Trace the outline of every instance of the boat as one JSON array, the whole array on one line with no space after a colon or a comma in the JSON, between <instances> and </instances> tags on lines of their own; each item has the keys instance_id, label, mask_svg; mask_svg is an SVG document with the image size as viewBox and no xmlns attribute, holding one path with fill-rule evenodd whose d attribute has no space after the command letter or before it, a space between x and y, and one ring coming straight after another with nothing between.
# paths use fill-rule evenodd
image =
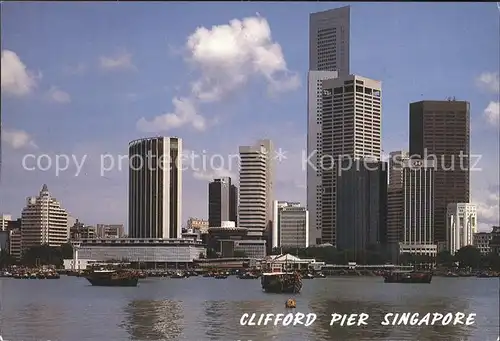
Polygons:
<instances>
[{"instance_id":1,"label":"boat","mask_svg":"<svg viewBox=\"0 0 500 341\"><path fill-rule=\"evenodd\" d=\"M214 278L217 279L227 279L228 277L228 275L224 273L219 273L215 275Z\"/></svg>"},{"instance_id":2,"label":"boat","mask_svg":"<svg viewBox=\"0 0 500 341\"><path fill-rule=\"evenodd\" d=\"M238 278L241 279L258 279L259 277L259 276L251 272L248 272L238 275Z\"/></svg>"},{"instance_id":3,"label":"boat","mask_svg":"<svg viewBox=\"0 0 500 341\"><path fill-rule=\"evenodd\" d=\"M185 278L186 276L183 272L179 271L178 271L174 273L169 277L174 278Z\"/></svg>"},{"instance_id":4,"label":"boat","mask_svg":"<svg viewBox=\"0 0 500 341\"><path fill-rule=\"evenodd\" d=\"M124 270L93 270L84 277L90 282L92 286L114 286L129 287L133 287L137 286L139 277L136 273Z\"/></svg>"},{"instance_id":5,"label":"boat","mask_svg":"<svg viewBox=\"0 0 500 341\"><path fill-rule=\"evenodd\" d=\"M316 278L326 278L326 275L324 273L320 272L317 273L313 276Z\"/></svg>"},{"instance_id":6,"label":"boat","mask_svg":"<svg viewBox=\"0 0 500 341\"><path fill-rule=\"evenodd\" d=\"M300 292L302 288L302 282L300 274L295 272L271 272L267 273L263 273L261 278L261 282L262 288L265 292L272 293L290 293L295 294Z\"/></svg>"},{"instance_id":7,"label":"boat","mask_svg":"<svg viewBox=\"0 0 500 341\"><path fill-rule=\"evenodd\" d=\"M313 275L314 274L308 273L304 275L303 278L304 279L312 279L316 277Z\"/></svg>"},{"instance_id":8,"label":"boat","mask_svg":"<svg viewBox=\"0 0 500 341\"><path fill-rule=\"evenodd\" d=\"M433 276L431 272L409 271L393 271L387 273L383 275L385 284L386 283L431 283L432 277Z\"/></svg>"}]
</instances>

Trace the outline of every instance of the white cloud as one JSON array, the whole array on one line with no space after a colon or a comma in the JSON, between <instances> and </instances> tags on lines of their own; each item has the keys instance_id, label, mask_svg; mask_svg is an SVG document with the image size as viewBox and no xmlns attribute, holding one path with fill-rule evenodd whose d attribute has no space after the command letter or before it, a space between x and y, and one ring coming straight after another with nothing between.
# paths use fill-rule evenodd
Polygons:
<instances>
[{"instance_id":1,"label":"white cloud","mask_svg":"<svg viewBox=\"0 0 500 341\"><path fill-rule=\"evenodd\" d=\"M492 125L497 127L499 126L500 108L500 102L497 102L491 101L485 109L484 111L484 115L487 121Z\"/></svg>"},{"instance_id":2,"label":"white cloud","mask_svg":"<svg viewBox=\"0 0 500 341\"><path fill-rule=\"evenodd\" d=\"M15 52L8 50L2 50L1 57L1 91L14 96L21 96L29 94L37 86L37 77L32 72L28 70L26 66Z\"/></svg>"},{"instance_id":3,"label":"white cloud","mask_svg":"<svg viewBox=\"0 0 500 341\"><path fill-rule=\"evenodd\" d=\"M278 93L297 89L300 85L300 80L297 74L289 70L280 45L273 41L270 27L266 19L256 15L242 20L232 19L229 24L217 25L211 28L199 27L187 39L185 47L186 55L185 60L199 76L191 83L190 94L184 102L190 102L192 109L201 103L222 101L232 93L239 90L253 78L262 78L268 83L268 92L272 95ZM203 130L207 127L201 124L202 118L199 114L193 115L188 115L177 107L174 100L175 111L171 113L157 117L151 122L162 123L155 126L159 130L167 130L191 124L196 130ZM145 119L141 119L141 127L144 123Z\"/></svg>"},{"instance_id":4,"label":"white cloud","mask_svg":"<svg viewBox=\"0 0 500 341\"><path fill-rule=\"evenodd\" d=\"M492 72L483 72L476 80L476 82L479 87L496 94L500 91L500 85L499 74L497 71L496 73Z\"/></svg>"},{"instance_id":5,"label":"white cloud","mask_svg":"<svg viewBox=\"0 0 500 341\"><path fill-rule=\"evenodd\" d=\"M47 95L49 100L56 103L60 103L62 104L71 102L71 98L69 94L66 92L61 90L54 86L49 90Z\"/></svg>"},{"instance_id":6,"label":"white cloud","mask_svg":"<svg viewBox=\"0 0 500 341\"><path fill-rule=\"evenodd\" d=\"M206 121L204 117L198 114L192 100L185 98L174 98L172 101L174 108L174 112L156 116L153 120L149 121L142 117L137 123L137 128L143 132L158 132L174 128L178 128L189 123L197 130L202 131L206 129Z\"/></svg>"},{"instance_id":7,"label":"white cloud","mask_svg":"<svg viewBox=\"0 0 500 341\"><path fill-rule=\"evenodd\" d=\"M135 70L136 68L132 61L132 55L129 53L123 53L114 57L104 56L100 57L100 67L105 70Z\"/></svg>"},{"instance_id":8,"label":"white cloud","mask_svg":"<svg viewBox=\"0 0 500 341\"><path fill-rule=\"evenodd\" d=\"M6 143L14 149L19 149L27 147L38 148L31 136L26 132L22 130L8 129L2 129L2 141Z\"/></svg>"}]
</instances>

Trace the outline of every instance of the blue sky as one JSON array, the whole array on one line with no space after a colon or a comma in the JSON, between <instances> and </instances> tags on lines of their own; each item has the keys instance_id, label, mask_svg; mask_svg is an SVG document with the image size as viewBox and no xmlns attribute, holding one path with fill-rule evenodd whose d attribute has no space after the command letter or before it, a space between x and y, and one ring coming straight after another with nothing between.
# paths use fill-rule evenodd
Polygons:
<instances>
[{"instance_id":1,"label":"blue sky","mask_svg":"<svg viewBox=\"0 0 500 341\"><path fill-rule=\"evenodd\" d=\"M305 174L300 163L306 135L306 78L308 63L308 13L346 5L321 3L223 3L189 5L180 3L116 3L2 3L2 130L3 164L0 195L0 211L18 216L28 196L37 194L44 182L72 215L88 223L127 223L127 179L126 160L118 170L118 157L127 153L128 140L153 135L179 136L183 138L185 148L200 154L235 154L239 145L248 145L260 138L271 138L277 147L286 151L287 158L276 166L275 195L278 200L299 200L305 203ZM494 3L358 3L351 5L351 73L383 81L383 148L386 152L408 148L408 103L424 99L444 99L450 96L471 102L472 153L481 154L480 171L472 172L472 201L479 205L479 218L483 225L498 222L499 171L498 134L499 11ZM184 175L183 214L185 220L190 216L206 217L207 213L207 179L214 175L237 174L237 165L227 166L225 170L186 171ZM79 175L73 160L67 170L56 176L54 164L48 171L23 169L22 160L26 154L43 155L67 155L80 162L87 155ZM115 168L100 176L102 154L114 155Z\"/></svg>"}]
</instances>

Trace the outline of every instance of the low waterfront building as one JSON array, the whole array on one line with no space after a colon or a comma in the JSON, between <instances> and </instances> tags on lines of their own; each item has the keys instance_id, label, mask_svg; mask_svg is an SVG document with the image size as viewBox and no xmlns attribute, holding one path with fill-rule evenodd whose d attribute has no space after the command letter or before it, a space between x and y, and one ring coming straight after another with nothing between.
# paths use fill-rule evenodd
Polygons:
<instances>
[{"instance_id":1,"label":"low waterfront building","mask_svg":"<svg viewBox=\"0 0 500 341\"><path fill-rule=\"evenodd\" d=\"M476 205L468 203L451 203L447 205L446 247L448 251L453 255L461 248L469 245L473 245L473 236L477 231L477 220Z\"/></svg>"},{"instance_id":2,"label":"low waterfront building","mask_svg":"<svg viewBox=\"0 0 500 341\"><path fill-rule=\"evenodd\" d=\"M273 201L273 208L272 235L272 248L285 247L305 248L309 246L309 215L307 209L303 207L297 202Z\"/></svg>"},{"instance_id":3,"label":"low waterfront building","mask_svg":"<svg viewBox=\"0 0 500 341\"><path fill-rule=\"evenodd\" d=\"M181 236L183 239L200 240L201 240L201 234L199 230L187 229L182 231Z\"/></svg>"},{"instance_id":4,"label":"low waterfront building","mask_svg":"<svg viewBox=\"0 0 500 341\"><path fill-rule=\"evenodd\" d=\"M323 262L318 262L314 259L302 259L298 257L294 256L290 254L282 254L278 255L271 255L266 257L262 262L262 267L264 268L271 264L271 268L275 264L277 268L287 270L306 270L311 269L320 270L326 264Z\"/></svg>"},{"instance_id":5,"label":"low waterfront building","mask_svg":"<svg viewBox=\"0 0 500 341\"><path fill-rule=\"evenodd\" d=\"M11 215L3 214L1 215L0 216L0 231L6 231L8 226L9 222L12 221L12 217Z\"/></svg>"},{"instance_id":6,"label":"low waterfront building","mask_svg":"<svg viewBox=\"0 0 500 341\"><path fill-rule=\"evenodd\" d=\"M493 252L500 254L500 226L493 226L491 232L479 232L474 234L473 241L473 245L480 251L482 255L486 255Z\"/></svg>"},{"instance_id":7,"label":"low waterfront building","mask_svg":"<svg viewBox=\"0 0 500 341\"><path fill-rule=\"evenodd\" d=\"M202 233L207 233L208 231L209 225L209 221L204 219L196 218L192 217L188 219L186 227L189 231L189 229L198 230Z\"/></svg>"},{"instance_id":8,"label":"low waterfront building","mask_svg":"<svg viewBox=\"0 0 500 341\"><path fill-rule=\"evenodd\" d=\"M77 251L77 259L88 259L95 260L99 262L113 261L121 261L148 267L156 267L189 266L196 259L202 257L206 257L206 251L201 242L190 239L171 239L149 238L117 238L113 239L83 239L78 243L73 244Z\"/></svg>"},{"instance_id":9,"label":"low waterfront building","mask_svg":"<svg viewBox=\"0 0 500 341\"><path fill-rule=\"evenodd\" d=\"M241 240L219 240L220 253L222 257L234 257L238 255L238 254L244 257L258 260L263 259L266 255L266 240L253 240L243 239Z\"/></svg>"},{"instance_id":10,"label":"low waterfront building","mask_svg":"<svg viewBox=\"0 0 500 341\"><path fill-rule=\"evenodd\" d=\"M22 236L20 228L16 228L18 229L13 229L9 231L9 243L10 255L18 261L21 260L22 250Z\"/></svg>"},{"instance_id":11,"label":"low waterfront building","mask_svg":"<svg viewBox=\"0 0 500 341\"><path fill-rule=\"evenodd\" d=\"M248 229L236 227L236 223L232 221L222 221L220 227L210 227L204 241L208 248L215 250L217 252L222 252L221 247L220 240L242 240L247 238Z\"/></svg>"},{"instance_id":12,"label":"low waterfront building","mask_svg":"<svg viewBox=\"0 0 500 341\"><path fill-rule=\"evenodd\" d=\"M99 238L123 238L125 237L124 228L123 224L97 224L96 227L96 237Z\"/></svg>"},{"instance_id":13,"label":"low waterfront building","mask_svg":"<svg viewBox=\"0 0 500 341\"><path fill-rule=\"evenodd\" d=\"M75 222L70 228L70 240L91 239L95 238L97 237L95 228L93 226L87 225L81 222L80 222L77 218Z\"/></svg>"}]
</instances>

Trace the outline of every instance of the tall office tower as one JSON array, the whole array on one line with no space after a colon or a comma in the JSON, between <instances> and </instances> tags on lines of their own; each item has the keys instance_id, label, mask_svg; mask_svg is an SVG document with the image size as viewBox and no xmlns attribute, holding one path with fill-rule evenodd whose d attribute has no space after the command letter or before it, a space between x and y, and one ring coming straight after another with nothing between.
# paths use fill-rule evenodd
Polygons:
<instances>
[{"instance_id":1,"label":"tall office tower","mask_svg":"<svg viewBox=\"0 0 500 341\"><path fill-rule=\"evenodd\" d=\"M264 233L271 227L270 223L272 219L273 181L273 145L269 139L260 140L253 146L239 146L240 162L240 184L238 221L238 227L248 228L248 237L264 237Z\"/></svg>"},{"instance_id":2,"label":"tall office tower","mask_svg":"<svg viewBox=\"0 0 500 341\"><path fill-rule=\"evenodd\" d=\"M307 209L309 213L309 238L310 244L315 245L321 244L321 196L322 192L321 173L322 169L320 163L322 152L322 92L322 81L328 79L334 79L338 77L338 71L308 71L308 93L307 97L308 107L307 140L307 162L306 166L307 180Z\"/></svg>"},{"instance_id":3,"label":"tall office tower","mask_svg":"<svg viewBox=\"0 0 500 341\"><path fill-rule=\"evenodd\" d=\"M305 248L309 246L309 215L307 209L296 202L274 201L273 204L273 220L272 243L272 248L283 247Z\"/></svg>"},{"instance_id":4,"label":"tall office tower","mask_svg":"<svg viewBox=\"0 0 500 341\"><path fill-rule=\"evenodd\" d=\"M440 247L446 242L446 211L448 203L466 203L470 202L469 187L470 121L470 104L465 101L447 100L449 101L423 101L411 103L409 107L410 115L410 134L409 138L410 150L410 155L419 155L423 157L433 158L438 160L435 178L435 240Z\"/></svg>"},{"instance_id":5,"label":"tall office tower","mask_svg":"<svg viewBox=\"0 0 500 341\"><path fill-rule=\"evenodd\" d=\"M322 103L321 134L322 138L321 147L321 182L322 188L321 199L321 222L322 242L335 245L336 211L336 183L338 171L338 160L348 157L352 160L361 158L372 159L376 161L380 160L381 146L381 82L354 75L334 79L327 79L322 82Z\"/></svg>"},{"instance_id":6,"label":"tall office tower","mask_svg":"<svg viewBox=\"0 0 500 341\"><path fill-rule=\"evenodd\" d=\"M469 245L473 245L474 239L474 234L477 233L477 209L476 205L468 203L450 203L447 207L447 250L453 255L461 248Z\"/></svg>"},{"instance_id":7,"label":"tall office tower","mask_svg":"<svg viewBox=\"0 0 500 341\"><path fill-rule=\"evenodd\" d=\"M214 181L209 184L209 203L208 207L209 217L209 227L221 227L222 221L230 221L237 222L237 187L231 183L231 177L224 177L219 179L214 179Z\"/></svg>"},{"instance_id":8,"label":"tall office tower","mask_svg":"<svg viewBox=\"0 0 500 341\"><path fill-rule=\"evenodd\" d=\"M310 14L309 29L309 71L338 71L340 76L348 76L350 72L349 68L350 32L350 7L347 6L339 8Z\"/></svg>"},{"instance_id":9,"label":"tall office tower","mask_svg":"<svg viewBox=\"0 0 500 341\"><path fill-rule=\"evenodd\" d=\"M182 140L176 137L155 137L135 140L129 143L129 226L129 238L181 238L182 229L181 224L182 170L181 166Z\"/></svg>"},{"instance_id":10,"label":"tall office tower","mask_svg":"<svg viewBox=\"0 0 500 341\"><path fill-rule=\"evenodd\" d=\"M403 212L404 208L403 185L403 165L409 157L409 153L406 151L394 151L390 153L388 162L389 172L389 182L387 194L387 243L389 248L393 253L395 261L396 259L397 251L403 235Z\"/></svg>"},{"instance_id":11,"label":"tall office tower","mask_svg":"<svg viewBox=\"0 0 500 341\"><path fill-rule=\"evenodd\" d=\"M403 178L403 164L409 157L409 153L406 151L394 151L390 152L388 164L389 170L389 188L402 188Z\"/></svg>"},{"instance_id":12,"label":"tall office tower","mask_svg":"<svg viewBox=\"0 0 500 341\"><path fill-rule=\"evenodd\" d=\"M22 211L21 218L21 229L22 249L25 251L30 248L44 244L51 246L59 246L68 242L69 236L68 213L54 197L52 197L46 185L44 184L38 196L31 197L27 198L25 207Z\"/></svg>"},{"instance_id":13,"label":"tall office tower","mask_svg":"<svg viewBox=\"0 0 500 341\"><path fill-rule=\"evenodd\" d=\"M437 248L434 242L434 213L435 171L436 163L432 160L409 159L405 162L403 170L404 213L403 224L403 237L400 246L400 252L405 253L437 255Z\"/></svg>"},{"instance_id":14,"label":"tall office tower","mask_svg":"<svg viewBox=\"0 0 500 341\"><path fill-rule=\"evenodd\" d=\"M368 246L386 246L387 238L387 164L383 162L359 159L354 161L349 158L341 163L342 169L337 178L336 247L340 250L350 250L357 253L365 251Z\"/></svg>"}]
</instances>

